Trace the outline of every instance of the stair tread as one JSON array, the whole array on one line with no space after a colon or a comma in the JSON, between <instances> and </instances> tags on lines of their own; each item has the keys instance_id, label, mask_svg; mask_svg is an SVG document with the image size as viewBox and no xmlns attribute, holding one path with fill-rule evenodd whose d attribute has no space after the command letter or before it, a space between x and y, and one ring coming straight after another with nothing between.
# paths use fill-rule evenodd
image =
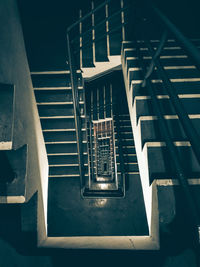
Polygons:
<instances>
[{"instance_id":1,"label":"stair tread","mask_svg":"<svg viewBox=\"0 0 200 267\"><path fill-rule=\"evenodd\" d=\"M73 105L73 101L65 102L67 101L63 102L57 101L59 102L37 102L37 105ZM84 104L84 101L79 101L79 104Z\"/></svg>"},{"instance_id":2,"label":"stair tread","mask_svg":"<svg viewBox=\"0 0 200 267\"><path fill-rule=\"evenodd\" d=\"M67 129L44 129L41 131L46 132L67 132L74 131L75 133L76 129L74 128L70 128L72 129L65 128ZM86 131L86 129L82 128L81 131Z\"/></svg>"},{"instance_id":3,"label":"stair tread","mask_svg":"<svg viewBox=\"0 0 200 267\"><path fill-rule=\"evenodd\" d=\"M50 142L45 142L45 144L75 144L78 142L76 141L48 141ZM87 143L87 141L82 141L82 143Z\"/></svg>"}]
</instances>

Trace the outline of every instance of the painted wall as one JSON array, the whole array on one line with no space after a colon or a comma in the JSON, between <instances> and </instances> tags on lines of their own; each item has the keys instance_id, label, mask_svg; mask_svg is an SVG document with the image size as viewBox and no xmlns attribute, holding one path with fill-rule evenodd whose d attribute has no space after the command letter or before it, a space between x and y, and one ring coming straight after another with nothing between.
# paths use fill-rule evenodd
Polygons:
<instances>
[{"instance_id":1,"label":"painted wall","mask_svg":"<svg viewBox=\"0 0 200 267\"><path fill-rule=\"evenodd\" d=\"M38 181L47 175L48 165L46 151L44 143L34 95L32 85L29 68L27 60L23 37L16 1L12 0L2 0L0 3L0 82L2 83L15 84L16 91L14 133L13 148L16 149L28 143L28 186L26 194L26 201L34 194L38 187Z\"/></svg>"},{"instance_id":2,"label":"painted wall","mask_svg":"<svg viewBox=\"0 0 200 267\"><path fill-rule=\"evenodd\" d=\"M46 220L44 211L47 207L48 168L48 164L46 150L44 142L34 94L30 74L26 53L23 36L19 14L16 0L1 0L0 3L0 83L13 84L15 85L15 115L14 130L13 149L17 149L25 144L28 144L28 161L27 174L26 201L29 201L35 192L38 192L38 202L37 213L38 231L40 234L39 239L43 239L42 235L45 236L46 226ZM29 222L25 221L23 226L27 231Z\"/></svg>"}]
</instances>

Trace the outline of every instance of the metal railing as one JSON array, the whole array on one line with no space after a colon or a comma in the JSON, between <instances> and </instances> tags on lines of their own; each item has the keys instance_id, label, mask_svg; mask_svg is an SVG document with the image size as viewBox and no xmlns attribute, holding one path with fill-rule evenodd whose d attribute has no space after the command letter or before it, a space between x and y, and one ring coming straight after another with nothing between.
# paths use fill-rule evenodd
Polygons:
<instances>
[{"instance_id":1,"label":"metal railing","mask_svg":"<svg viewBox=\"0 0 200 267\"><path fill-rule=\"evenodd\" d=\"M79 169L81 180L82 185L84 185L85 168L84 167L83 144L83 138L81 129L82 125L81 110L79 102L79 95L78 84L77 71L80 67L77 61L77 52L80 52L80 58L81 56L81 50L86 47L91 45L94 43L99 41L107 36L112 33L117 31L123 27L124 27L125 23L123 23L109 30L105 28L105 32L99 36L95 38L93 37L89 40L85 41L83 45L82 38L89 33L92 34L93 31L99 27L104 23L105 25L110 20L117 16L118 16L128 8L121 5L121 9L106 17L106 9L107 5L111 2L116 3L116 0L106 0L95 8L93 6L92 10L78 20L67 28L67 40L68 60L68 64L70 72L70 76L72 89L73 102L75 122L76 134L78 155L79 165ZM104 9L105 15L105 19L94 26L91 23L91 27L84 32L82 32L82 24L88 19L92 20L93 16L101 9ZM88 170L91 171L91 166L88 166ZM119 3L123 2L125 0L119 0ZM87 124L87 117L86 119L86 126Z\"/></svg>"},{"instance_id":2,"label":"metal railing","mask_svg":"<svg viewBox=\"0 0 200 267\"><path fill-rule=\"evenodd\" d=\"M83 141L82 134L82 124L81 111L79 101L79 97L78 80L76 67L75 62L73 56L73 54L70 43L70 37L68 32L67 34L67 42L69 67L70 71L70 75L72 91L73 105L74 111L75 125L76 133L77 147L79 166L79 170L81 182L81 186L83 185L85 172L84 165L83 145L82 139Z\"/></svg>"}]
</instances>

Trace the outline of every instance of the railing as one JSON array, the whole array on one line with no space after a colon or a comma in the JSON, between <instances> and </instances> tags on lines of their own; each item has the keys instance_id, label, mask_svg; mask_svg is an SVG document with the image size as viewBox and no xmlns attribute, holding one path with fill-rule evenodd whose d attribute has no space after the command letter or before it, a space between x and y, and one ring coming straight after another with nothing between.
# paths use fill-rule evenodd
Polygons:
<instances>
[{"instance_id":1,"label":"railing","mask_svg":"<svg viewBox=\"0 0 200 267\"><path fill-rule=\"evenodd\" d=\"M70 42L71 48L73 45L73 53L75 57L75 63L78 70L82 66L83 58L85 54L90 53L93 55L93 60L95 57L95 45L102 41L103 39L107 39L113 34L121 30L121 38L120 43L125 37L125 26L127 25L127 21L123 18L125 17L125 13L129 12L128 8L128 4L129 0L106 0L101 4L94 8L95 1L91 1L91 11L84 16L82 16L82 11L80 11L80 18L74 23L68 27L67 31L70 36ZM118 5L118 9L113 11L109 10L109 6ZM95 21L98 17L98 12L103 13L101 21ZM119 19L121 20L120 24L116 23L113 26L112 22ZM108 39L106 45L108 50ZM96 36L96 32L98 32L98 36ZM112 26L109 24L112 23Z\"/></svg>"},{"instance_id":2,"label":"railing","mask_svg":"<svg viewBox=\"0 0 200 267\"><path fill-rule=\"evenodd\" d=\"M170 33L186 50L199 70L200 64L200 53L196 47L170 22L167 17L162 14L162 12L151 4L145 2L149 12L155 14L159 27L163 22L163 30L164 32L161 38L160 44L156 51L152 46L150 41L149 34L157 29L154 24L154 29L152 30L148 15L142 16L144 13L143 9L144 5L141 9L140 17L141 19L140 23L136 22L139 28L138 34L133 37L137 40L141 38L148 49L149 54L152 58L150 65L146 66L138 43L136 41L136 49L138 56L140 66L142 70L143 82L141 86L147 89L152 101L152 105L159 121L159 125L160 131L164 140L173 165L176 172L176 176L179 180L181 186L188 206L188 211L193 226L196 230L198 235L200 224L200 213L189 187L185 168L182 166L181 161L176 148L170 135L170 132L164 116L160 102L157 98L157 94L155 90L154 85L151 81L151 76L155 69L156 68L158 79L161 80L177 115L190 142L193 150L200 165L200 148L199 143L200 137L193 125L179 98L175 88L171 82L160 60L160 55L169 34Z\"/></svg>"},{"instance_id":3,"label":"railing","mask_svg":"<svg viewBox=\"0 0 200 267\"><path fill-rule=\"evenodd\" d=\"M74 111L75 125L76 133L77 147L79 166L79 170L81 182L81 187L83 186L84 180L85 171L84 166L84 161L82 135L82 126L81 111L79 103L78 81L76 66L74 61L73 54L70 42L70 36L68 31L67 33L67 39L68 57L68 61L70 72L71 85L72 89L73 105Z\"/></svg>"},{"instance_id":4,"label":"railing","mask_svg":"<svg viewBox=\"0 0 200 267\"><path fill-rule=\"evenodd\" d=\"M84 180L85 173L83 151L83 138L81 129L82 125L81 110L79 103L79 99L77 71L81 65L80 61L82 60L82 50L86 48L91 45L92 46L97 42L98 42L110 34L121 29L122 33L122 40L124 37L124 26L127 24L124 20L124 14L127 10L127 7L124 7L124 0L117 0L120 5L120 9L115 12L108 14L108 4L112 3L116 4L117 2L116 0L106 0L101 4L94 8L94 1L90 11L84 17L80 12L80 19L75 22L75 23L68 27L67 32L67 38L68 60L68 64L70 71L73 101L75 121L76 133L77 145L79 164L79 169L81 181L83 187L85 179ZM108 22L111 20L116 18L117 16L121 16L121 24L113 28L108 28ZM96 24L94 24L94 18L99 10L103 10L105 17L106 18ZM94 31L103 25L105 23L105 32L101 34L98 38L94 36ZM90 21L91 27L83 32L83 24L87 22L88 18ZM89 33L92 37L87 41L86 38ZM88 171L90 172L92 166L88 166ZM77 58L77 53L79 54ZM87 126L87 120L86 123Z\"/></svg>"}]
</instances>

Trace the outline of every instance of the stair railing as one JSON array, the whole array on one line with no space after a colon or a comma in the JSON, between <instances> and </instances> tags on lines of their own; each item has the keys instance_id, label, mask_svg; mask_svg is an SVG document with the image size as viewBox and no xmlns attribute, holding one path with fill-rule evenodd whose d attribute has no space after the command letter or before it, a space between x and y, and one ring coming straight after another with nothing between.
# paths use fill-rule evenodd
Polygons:
<instances>
[{"instance_id":1,"label":"stair railing","mask_svg":"<svg viewBox=\"0 0 200 267\"><path fill-rule=\"evenodd\" d=\"M82 130L82 124L81 111L79 103L78 81L76 66L75 61L73 57L73 54L70 42L70 33L68 30L67 35L67 40L68 58L68 62L69 66L71 83L72 91L73 104L74 112L75 123L76 133L77 147L79 166L79 170L81 182L81 188L82 188L84 181L85 172L84 165L83 145Z\"/></svg>"},{"instance_id":2,"label":"stair railing","mask_svg":"<svg viewBox=\"0 0 200 267\"><path fill-rule=\"evenodd\" d=\"M91 6L91 11L86 14L87 15L82 16L82 11L80 14L80 18L74 23L68 27L67 32L70 33L70 42L73 47L73 52L77 60L77 69L81 68L78 61L82 62L81 61L83 48L87 48L88 46L92 46L96 43L100 41L104 38L117 31L121 28L123 41L125 37L125 26L128 24L124 17L125 12L128 12L129 1L123 0L106 0L101 4L96 7L95 8ZM106 9L109 4L114 4L120 3L119 10L112 12L112 14L107 14L108 12ZM105 18L100 21L101 22L94 23L94 16L98 16L98 12L102 9L105 14ZM121 21L120 25L109 27L108 24L110 20L118 18L116 16L121 16ZM105 31L101 33L97 38L95 35L95 30L102 26L105 23ZM92 26L84 30L83 25L88 21L86 20L90 20ZM127 5L124 4L127 3ZM84 42L83 40L84 37Z\"/></svg>"},{"instance_id":3,"label":"stair railing","mask_svg":"<svg viewBox=\"0 0 200 267\"><path fill-rule=\"evenodd\" d=\"M79 169L82 185L84 187L85 178L84 180L85 172L84 164L83 147L83 141L81 128L82 126L81 110L79 102L78 84L77 71L80 67L76 54L80 52L80 58L81 56L81 50L91 44L100 40L109 34L112 33L125 26L126 22L124 22L124 13L127 9L128 6L124 7L124 0L119 0L120 6L121 8L112 14L108 16L102 21L93 26L88 30L82 33L82 23L91 17L91 21L93 16L101 9L104 9L106 15L106 6L112 2L115 4L117 0L106 0L101 4L94 8L84 16L68 27L67 32L67 39L68 59L68 63L70 71L70 75L72 90L73 103L75 120L76 134L78 155L79 165ZM83 36L86 36L88 33L93 31L104 23L106 23L111 19L115 18L115 17L120 15L121 12L121 17L122 23L115 28L110 29L106 29L106 32L102 34L96 39L94 37L83 45L82 40ZM90 166L88 166L88 170L90 170Z\"/></svg>"},{"instance_id":4,"label":"stair railing","mask_svg":"<svg viewBox=\"0 0 200 267\"><path fill-rule=\"evenodd\" d=\"M158 9L153 6L148 5L157 16L159 20L162 20L167 31L164 31L160 44L156 51L153 48L149 38L146 41L149 31L148 24L149 20L145 17L142 21L142 26L140 29L140 34L143 34L142 38L147 46L149 53L152 58L149 66L146 66L138 44L136 41L136 49L143 77L143 82L141 86L147 89L152 101L154 111L159 121L159 128L166 145L168 151L178 179L182 188L188 207L188 210L192 224L196 231L199 240L200 216L199 209L191 192L188 182L185 168L182 166L181 161L176 148L170 135L170 132L164 116L160 102L157 98L157 94L154 85L151 81L151 76L156 66L158 77L162 81L171 102L176 112L190 143L193 150L200 165L200 152L199 143L200 137L193 125L179 98L177 93L161 63L159 58L167 38L167 32L169 30L188 52L198 67L200 66L200 53L194 45L169 21L167 17L162 14ZM194 246L198 248L198 245L194 242ZM135 36L137 41L138 36Z\"/></svg>"}]
</instances>

